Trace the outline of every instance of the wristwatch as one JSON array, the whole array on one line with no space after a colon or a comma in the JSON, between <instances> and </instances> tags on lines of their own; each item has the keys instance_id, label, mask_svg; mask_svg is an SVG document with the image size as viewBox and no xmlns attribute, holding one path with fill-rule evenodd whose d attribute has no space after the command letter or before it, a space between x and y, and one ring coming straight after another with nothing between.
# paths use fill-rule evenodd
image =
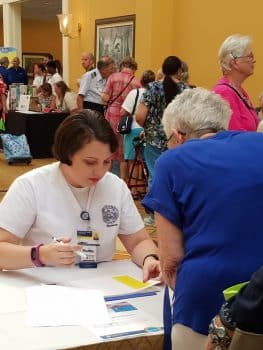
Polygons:
<instances>
[{"instance_id":1,"label":"wristwatch","mask_svg":"<svg viewBox=\"0 0 263 350\"><path fill-rule=\"evenodd\" d=\"M230 344L232 339L231 338L227 331L227 330L223 325L221 326L217 325L216 321L217 317L216 315L212 320L209 326L209 333L212 339L212 343L216 346L216 349L227 350Z\"/></svg>"},{"instance_id":2,"label":"wristwatch","mask_svg":"<svg viewBox=\"0 0 263 350\"><path fill-rule=\"evenodd\" d=\"M219 315L221 321L224 326L230 330L234 331L237 326L236 322L233 319L231 311L231 305L235 298L232 298L228 301L224 302L220 310Z\"/></svg>"},{"instance_id":3,"label":"wristwatch","mask_svg":"<svg viewBox=\"0 0 263 350\"><path fill-rule=\"evenodd\" d=\"M43 244L39 244L34 246L31 248L31 260L36 267L42 267L46 265L42 263L39 257L39 250L42 245L43 247Z\"/></svg>"}]
</instances>

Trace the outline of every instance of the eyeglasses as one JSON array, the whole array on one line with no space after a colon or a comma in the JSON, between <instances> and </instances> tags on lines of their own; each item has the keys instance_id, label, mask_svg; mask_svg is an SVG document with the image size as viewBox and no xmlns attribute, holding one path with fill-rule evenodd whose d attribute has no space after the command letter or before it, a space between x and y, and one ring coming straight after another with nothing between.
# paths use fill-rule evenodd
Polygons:
<instances>
[{"instance_id":1,"label":"eyeglasses","mask_svg":"<svg viewBox=\"0 0 263 350\"><path fill-rule=\"evenodd\" d=\"M237 56L232 53L231 54L233 58L233 59L246 58L250 61L254 61L255 58L253 53L248 54L250 55L241 56Z\"/></svg>"}]
</instances>

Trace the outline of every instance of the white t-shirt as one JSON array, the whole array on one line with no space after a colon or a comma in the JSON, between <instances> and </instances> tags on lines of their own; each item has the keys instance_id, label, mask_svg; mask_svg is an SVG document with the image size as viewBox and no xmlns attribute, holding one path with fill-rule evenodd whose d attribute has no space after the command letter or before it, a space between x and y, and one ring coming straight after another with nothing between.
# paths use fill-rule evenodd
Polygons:
<instances>
[{"instance_id":1,"label":"white t-shirt","mask_svg":"<svg viewBox=\"0 0 263 350\"><path fill-rule=\"evenodd\" d=\"M58 97L56 95L56 108L62 111L70 112L75 109L77 109L77 94L71 91L67 91L65 94L62 104L61 106L61 103Z\"/></svg>"},{"instance_id":2,"label":"white t-shirt","mask_svg":"<svg viewBox=\"0 0 263 350\"><path fill-rule=\"evenodd\" d=\"M122 108L126 110L127 112L132 113L136 97L137 91L137 89L134 89L130 91L126 97L122 105ZM137 123L135 118L135 114L138 108L142 95L145 91L145 88L139 88L139 94L138 99L136 105L135 112L133 116L133 120L132 124L131 129L141 128L141 126Z\"/></svg>"},{"instance_id":3,"label":"white t-shirt","mask_svg":"<svg viewBox=\"0 0 263 350\"><path fill-rule=\"evenodd\" d=\"M44 80L44 76L36 75L33 81L32 85L37 87L37 88L41 86L42 85Z\"/></svg>"},{"instance_id":4,"label":"white t-shirt","mask_svg":"<svg viewBox=\"0 0 263 350\"><path fill-rule=\"evenodd\" d=\"M24 245L34 245L40 243L46 244L52 242L52 236L59 237L71 237L73 243L77 243L77 230L87 230L88 222L81 219L80 214L83 209L65 179L59 167L60 162L56 162L33 170L17 178L13 183L0 204L0 227L21 238ZM90 230L98 233L100 239L97 256L97 261L110 261L115 251L115 239L117 234L130 234L135 233L144 227L141 217L134 203L129 190L125 183L115 175L108 172L89 192L89 207L85 209L90 213Z\"/></svg>"}]
</instances>

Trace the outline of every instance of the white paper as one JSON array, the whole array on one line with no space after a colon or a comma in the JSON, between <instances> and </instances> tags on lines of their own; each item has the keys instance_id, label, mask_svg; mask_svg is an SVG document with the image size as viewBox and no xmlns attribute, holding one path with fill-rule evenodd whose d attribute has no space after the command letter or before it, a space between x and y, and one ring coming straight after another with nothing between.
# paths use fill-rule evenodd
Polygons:
<instances>
[{"instance_id":1,"label":"white paper","mask_svg":"<svg viewBox=\"0 0 263 350\"><path fill-rule=\"evenodd\" d=\"M111 318L111 324L106 326L96 326L90 327L91 331L98 336L104 339L110 339L126 337L130 336L134 336L150 334L158 334L163 333L162 323L147 313L134 307L132 304L126 301L116 302L117 301L107 303L107 307Z\"/></svg>"},{"instance_id":2,"label":"white paper","mask_svg":"<svg viewBox=\"0 0 263 350\"><path fill-rule=\"evenodd\" d=\"M30 95L20 95L19 103L18 108L19 111L28 111L29 109L30 99Z\"/></svg>"},{"instance_id":3,"label":"white paper","mask_svg":"<svg viewBox=\"0 0 263 350\"><path fill-rule=\"evenodd\" d=\"M136 290L114 279L110 276L100 275L100 277L92 278L85 279L73 280L69 282L70 285L75 287L88 289L92 288L101 290L104 296L113 296L129 294L140 292L146 289L146 291L159 290L158 288L152 289L152 287L161 282L155 280L150 280L146 282L151 285L136 289Z\"/></svg>"},{"instance_id":4,"label":"white paper","mask_svg":"<svg viewBox=\"0 0 263 350\"><path fill-rule=\"evenodd\" d=\"M86 290L68 287L53 285L43 285L41 286L30 287L26 289L27 305L27 311L28 323L30 327L53 326L80 325L88 326L91 325L105 325L109 323L110 319L102 293L98 290Z\"/></svg>"}]
</instances>

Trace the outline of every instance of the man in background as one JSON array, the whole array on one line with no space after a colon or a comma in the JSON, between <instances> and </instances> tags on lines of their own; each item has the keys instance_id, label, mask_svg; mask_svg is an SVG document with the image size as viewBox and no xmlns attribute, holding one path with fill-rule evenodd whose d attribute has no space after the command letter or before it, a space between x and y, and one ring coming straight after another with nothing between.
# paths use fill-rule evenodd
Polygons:
<instances>
[{"instance_id":1,"label":"man in background","mask_svg":"<svg viewBox=\"0 0 263 350\"><path fill-rule=\"evenodd\" d=\"M81 63L86 72L90 71L95 68L95 59L93 54L91 53L83 52L81 56Z\"/></svg>"},{"instance_id":2,"label":"man in background","mask_svg":"<svg viewBox=\"0 0 263 350\"><path fill-rule=\"evenodd\" d=\"M28 83L28 79L27 74L24 68L20 66L20 61L19 57L14 57L11 63L12 63L12 66L11 67L7 69L7 79L9 84L16 83L21 83L27 85Z\"/></svg>"},{"instance_id":3,"label":"man in background","mask_svg":"<svg viewBox=\"0 0 263 350\"><path fill-rule=\"evenodd\" d=\"M49 53L47 54L43 57L43 62L42 62L44 65L45 67L48 62L53 60L54 59L52 54Z\"/></svg>"},{"instance_id":4,"label":"man in background","mask_svg":"<svg viewBox=\"0 0 263 350\"><path fill-rule=\"evenodd\" d=\"M7 73L7 69L9 65L9 61L8 57L5 56L0 59L0 74L1 74L6 85L8 85Z\"/></svg>"},{"instance_id":5,"label":"man in background","mask_svg":"<svg viewBox=\"0 0 263 350\"><path fill-rule=\"evenodd\" d=\"M111 57L107 56L102 56L99 60L97 64L97 68L87 72L83 75L80 82L80 86L77 99L77 104L79 109L89 109L97 111L103 114L104 112L104 105L101 99L101 96L105 86L107 78L115 71L115 65L114 61Z\"/></svg>"}]
</instances>

